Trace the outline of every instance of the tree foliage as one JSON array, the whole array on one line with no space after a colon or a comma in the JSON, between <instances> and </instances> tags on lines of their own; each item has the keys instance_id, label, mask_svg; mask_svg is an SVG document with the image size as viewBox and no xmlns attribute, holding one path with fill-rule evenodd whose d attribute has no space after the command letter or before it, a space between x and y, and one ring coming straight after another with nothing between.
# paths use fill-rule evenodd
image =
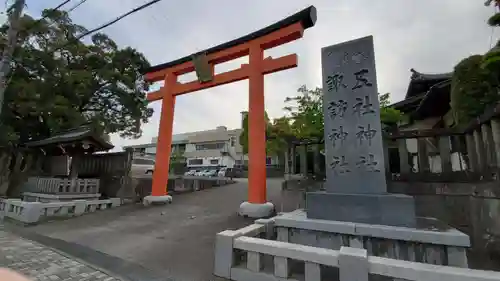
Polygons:
<instances>
[{"instance_id":1,"label":"tree foliage","mask_svg":"<svg viewBox=\"0 0 500 281\"><path fill-rule=\"evenodd\" d=\"M456 125L462 125L467 124L470 120L480 115L490 106L496 103L500 100L498 91L500 84L500 41L484 55L473 55L466 58L459 62L455 67L452 79L450 103ZM488 19L488 24L492 26L500 26L500 13L496 13ZM487 6L492 4L500 7L500 0L490 0L485 3Z\"/></svg>"},{"instance_id":2,"label":"tree foliage","mask_svg":"<svg viewBox=\"0 0 500 281\"><path fill-rule=\"evenodd\" d=\"M267 128L266 135L268 136L267 145L267 153L276 155L284 152L287 146L287 138L292 137L301 139L308 138L323 138L324 134L323 103L323 98L322 89L317 87L313 89L309 89L305 84L297 90L296 96L286 98L284 110L286 111L288 116L284 116L270 121L266 113ZM388 125L396 124L403 119L402 113L397 110L389 107L390 97L389 92L379 96L381 110L380 111L381 121ZM248 153L248 120L246 117L243 122L243 132L239 140L243 147L244 152Z\"/></svg>"},{"instance_id":3,"label":"tree foliage","mask_svg":"<svg viewBox=\"0 0 500 281\"><path fill-rule=\"evenodd\" d=\"M459 125L466 124L472 119L482 114L489 105L493 104L499 100L498 91L498 84L493 74L487 69L481 67L483 60L483 56L479 55L473 55L459 62L455 67L452 81L450 103L456 123Z\"/></svg>"},{"instance_id":4,"label":"tree foliage","mask_svg":"<svg viewBox=\"0 0 500 281\"><path fill-rule=\"evenodd\" d=\"M119 48L111 38L101 33L95 34L86 42L74 39L86 31L84 27L74 24L65 11L44 10L42 15L45 19L38 21L25 14L21 20L21 27L9 77L1 119L2 132L10 132L9 140L17 140L21 142L50 136L55 132L88 123L93 124L94 128L106 133L119 133L124 137L137 137L141 135L140 122L147 122L152 113L152 109L148 109L145 95L148 85L142 78L140 71L150 65L143 55L131 47ZM5 48L7 25L0 27L0 48Z\"/></svg>"},{"instance_id":5,"label":"tree foliage","mask_svg":"<svg viewBox=\"0 0 500 281\"><path fill-rule=\"evenodd\" d=\"M482 63L482 67L493 73L499 80L500 78L500 41L498 41L494 47L486 53L483 57ZM488 24L493 27L497 27L500 26L500 12L498 12L488 19ZM500 0L491 1L486 2L486 5L490 5L492 4L496 6L496 7L500 9Z\"/></svg>"}]
</instances>

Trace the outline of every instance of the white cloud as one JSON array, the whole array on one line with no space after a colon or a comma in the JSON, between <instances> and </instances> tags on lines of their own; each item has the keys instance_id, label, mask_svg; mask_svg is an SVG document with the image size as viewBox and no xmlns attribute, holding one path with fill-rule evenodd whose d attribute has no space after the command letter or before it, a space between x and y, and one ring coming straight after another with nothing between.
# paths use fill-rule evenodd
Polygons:
<instances>
[{"instance_id":1,"label":"white cloud","mask_svg":"<svg viewBox=\"0 0 500 281\"><path fill-rule=\"evenodd\" d=\"M162 1L104 30L119 44L132 46L145 54L153 65L176 59L241 36L277 21L312 4L318 8L318 20L316 26L306 31L302 39L266 53L275 57L292 53L299 54L299 68L265 76L266 109L271 117L278 117L283 114L283 98L294 94L299 85L306 84L310 87L319 86L321 82L320 49L325 46L368 35L374 35L379 92L391 92L393 100L401 100L404 96L410 75L409 68L425 72L448 72L461 59L473 53L482 53L489 48L491 31L485 20L492 14L492 10L484 7L480 1L460 0L381 0L377 1L345 0L332 1L324 0L311 1L299 0L277 1L186 0L182 1ZM240 111L248 109L248 83L244 81L177 97L174 125L174 133L208 129L221 125L232 128L240 125ZM72 13L74 20L88 28L94 27L145 2L134 0L110 0L104 1L90 0ZM144 136L138 140L122 140L115 136L111 137L116 146L146 142L157 135L160 101L151 105L156 111L150 122L144 125ZM32 13L40 13L39 1L31 0L27 4ZM44 4L54 7L59 1L51 0Z\"/></svg>"}]
</instances>

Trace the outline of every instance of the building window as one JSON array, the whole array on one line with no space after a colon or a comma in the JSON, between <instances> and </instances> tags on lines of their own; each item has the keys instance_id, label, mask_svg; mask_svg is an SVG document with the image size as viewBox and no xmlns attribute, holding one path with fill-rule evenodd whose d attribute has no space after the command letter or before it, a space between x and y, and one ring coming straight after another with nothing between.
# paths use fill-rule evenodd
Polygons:
<instances>
[{"instance_id":1,"label":"building window","mask_svg":"<svg viewBox=\"0 0 500 281\"><path fill-rule=\"evenodd\" d=\"M224 143L208 143L204 144L197 144L196 146L196 150L211 150L220 149L224 148Z\"/></svg>"},{"instance_id":2,"label":"building window","mask_svg":"<svg viewBox=\"0 0 500 281\"><path fill-rule=\"evenodd\" d=\"M232 136L230 140L230 143L231 147L234 147L236 142L236 137Z\"/></svg>"},{"instance_id":3,"label":"building window","mask_svg":"<svg viewBox=\"0 0 500 281\"><path fill-rule=\"evenodd\" d=\"M188 160L189 165L202 165L203 163L203 159L192 159Z\"/></svg>"},{"instance_id":4,"label":"building window","mask_svg":"<svg viewBox=\"0 0 500 281\"><path fill-rule=\"evenodd\" d=\"M238 165L242 165L243 163L243 161L241 160L235 160L235 164Z\"/></svg>"},{"instance_id":5,"label":"building window","mask_svg":"<svg viewBox=\"0 0 500 281\"><path fill-rule=\"evenodd\" d=\"M270 157L266 157L266 165L271 165L272 163L272 158Z\"/></svg>"},{"instance_id":6,"label":"building window","mask_svg":"<svg viewBox=\"0 0 500 281\"><path fill-rule=\"evenodd\" d=\"M214 165L218 165L219 164L219 160L217 159L212 159L211 161L210 159L210 164Z\"/></svg>"}]
</instances>

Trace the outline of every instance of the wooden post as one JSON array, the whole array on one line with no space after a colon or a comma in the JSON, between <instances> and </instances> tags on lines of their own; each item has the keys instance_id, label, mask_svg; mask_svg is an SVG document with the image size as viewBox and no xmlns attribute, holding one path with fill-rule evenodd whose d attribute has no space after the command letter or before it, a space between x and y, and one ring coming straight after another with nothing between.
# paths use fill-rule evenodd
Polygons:
<instances>
[{"instance_id":1,"label":"wooden post","mask_svg":"<svg viewBox=\"0 0 500 281\"><path fill-rule=\"evenodd\" d=\"M391 178L390 161L389 154L389 147L388 143L390 140L386 138L383 138L383 145L384 155L385 171L386 175L390 178Z\"/></svg>"},{"instance_id":2,"label":"wooden post","mask_svg":"<svg viewBox=\"0 0 500 281\"><path fill-rule=\"evenodd\" d=\"M320 150L320 146L319 144L315 144L313 148L314 157L313 158L313 170L315 175L319 175L321 171L320 166L320 162L321 160L320 155L321 157Z\"/></svg>"},{"instance_id":3,"label":"wooden post","mask_svg":"<svg viewBox=\"0 0 500 281\"><path fill-rule=\"evenodd\" d=\"M70 188L70 192L79 192L77 185L77 181L78 177L79 169L81 158L84 155L76 154L72 156L71 161L70 169L69 178L71 181Z\"/></svg>"},{"instance_id":4,"label":"wooden post","mask_svg":"<svg viewBox=\"0 0 500 281\"><path fill-rule=\"evenodd\" d=\"M291 146L291 151L290 155L291 159L291 173L292 175L296 174L296 146L297 145L293 144Z\"/></svg>"},{"instance_id":5,"label":"wooden post","mask_svg":"<svg viewBox=\"0 0 500 281\"><path fill-rule=\"evenodd\" d=\"M300 173L305 177L307 177L308 172L307 169L307 145L301 145L300 148L299 156L300 166Z\"/></svg>"},{"instance_id":6,"label":"wooden post","mask_svg":"<svg viewBox=\"0 0 500 281\"><path fill-rule=\"evenodd\" d=\"M482 136L480 129L478 130L474 130L473 134L474 138L478 167L478 171L483 171L487 168L483 141Z\"/></svg>"},{"instance_id":7,"label":"wooden post","mask_svg":"<svg viewBox=\"0 0 500 281\"><path fill-rule=\"evenodd\" d=\"M410 165L409 164L409 155L406 143L406 139L399 139L397 140L398 146L399 157L400 163L400 174L406 174L410 173L411 169Z\"/></svg>"},{"instance_id":8,"label":"wooden post","mask_svg":"<svg viewBox=\"0 0 500 281\"><path fill-rule=\"evenodd\" d=\"M288 181L290 172L289 153L290 153L288 145L287 146L286 150L285 148L284 157L284 166L285 164L284 171L284 177L286 181L287 179Z\"/></svg>"},{"instance_id":9,"label":"wooden post","mask_svg":"<svg viewBox=\"0 0 500 281\"><path fill-rule=\"evenodd\" d=\"M500 121L497 119L492 119L491 122L491 126L493 142L493 150L495 154L496 165L494 165L498 168L500 168Z\"/></svg>"},{"instance_id":10,"label":"wooden post","mask_svg":"<svg viewBox=\"0 0 500 281\"><path fill-rule=\"evenodd\" d=\"M472 171L477 172L479 171L477 155L475 142L473 134L467 134L466 137L466 144L468 160L468 165L467 169Z\"/></svg>"},{"instance_id":11,"label":"wooden post","mask_svg":"<svg viewBox=\"0 0 500 281\"><path fill-rule=\"evenodd\" d=\"M428 158L427 147L427 143L426 138L418 138L417 141L418 162L419 170L420 173L426 173L430 172L429 157Z\"/></svg>"},{"instance_id":12,"label":"wooden post","mask_svg":"<svg viewBox=\"0 0 500 281\"><path fill-rule=\"evenodd\" d=\"M481 125L481 129L484 146L484 149L486 157L486 161L487 167L495 167L496 165L496 156L493 138L492 133L492 128L487 123Z\"/></svg>"},{"instance_id":13,"label":"wooden post","mask_svg":"<svg viewBox=\"0 0 500 281\"><path fill-rule=\"evenodd\" d=\"M438 141L439 147L439 152L441 163L441 171L445 173L452 172L451 154L450 137L448 136L441 136Z\"/></svg>"}]
</instances>

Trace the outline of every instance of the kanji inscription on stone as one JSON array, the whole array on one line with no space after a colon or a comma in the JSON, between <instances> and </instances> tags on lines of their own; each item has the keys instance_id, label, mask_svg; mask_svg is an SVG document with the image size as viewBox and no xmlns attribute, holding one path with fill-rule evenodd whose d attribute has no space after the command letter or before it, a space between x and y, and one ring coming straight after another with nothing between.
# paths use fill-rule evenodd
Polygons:
<instances>
[{"instance_id":1,"label":"kanji inscription on stone","mask_svg":"<svg viewBox=\"0 0 500 281\"><path fill-rule=\"evenodd\" d=\"M325 142L327 175L326 192L359 193L386 193L386 180L384 170L384 158L378 96L373 42L373 38L370 36L324 48L322 48L323 94L325 133Z\"/></svg>"}]
</instances>

